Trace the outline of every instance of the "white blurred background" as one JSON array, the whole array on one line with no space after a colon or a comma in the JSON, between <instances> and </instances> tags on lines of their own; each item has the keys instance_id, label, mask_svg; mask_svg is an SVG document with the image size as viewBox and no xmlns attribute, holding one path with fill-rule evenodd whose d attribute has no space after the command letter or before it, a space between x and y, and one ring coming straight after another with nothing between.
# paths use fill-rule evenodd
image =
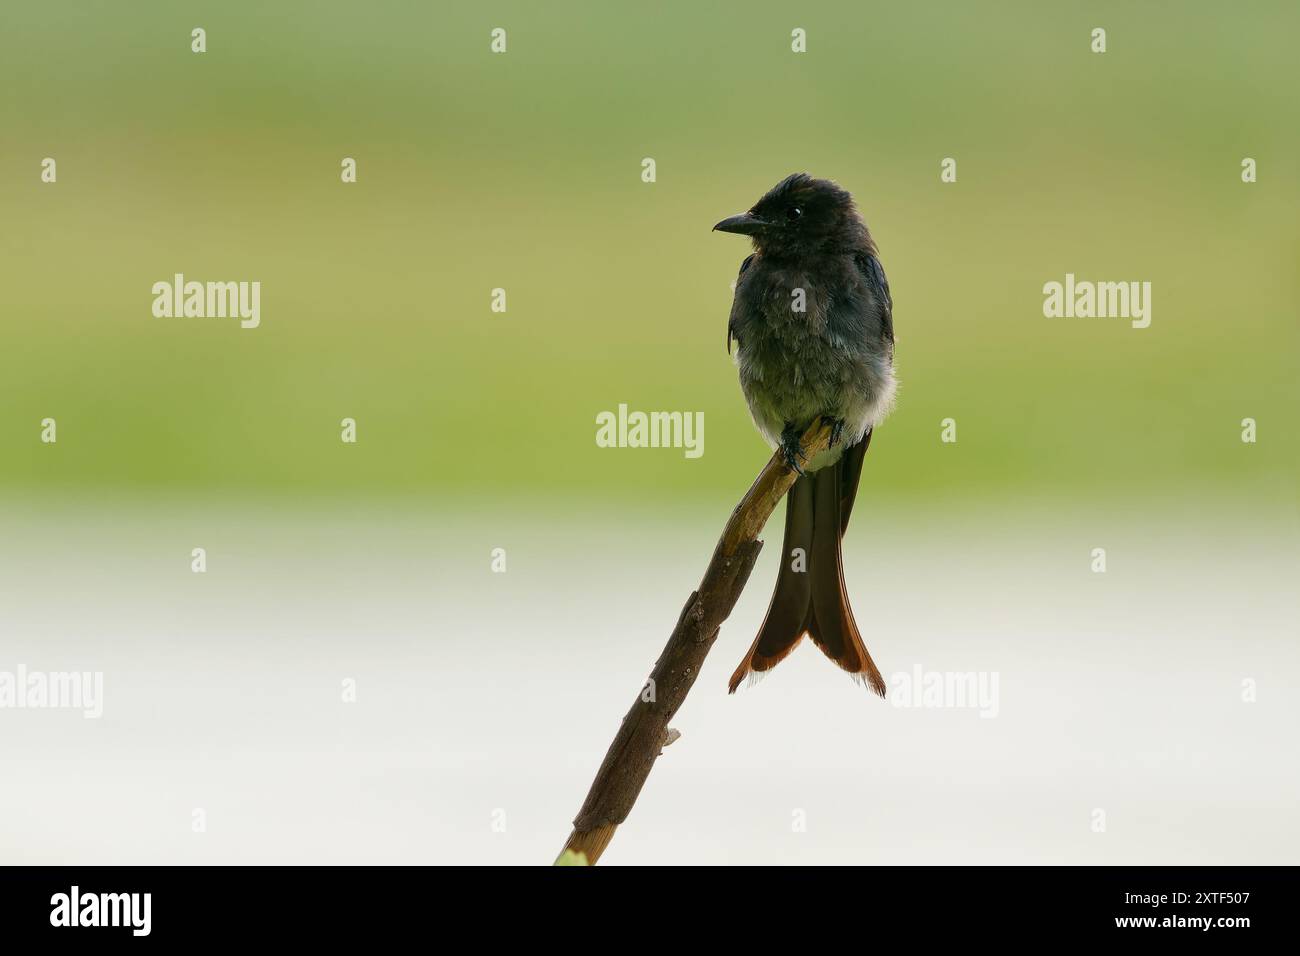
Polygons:
<instances>
[{"instance_id":1,"label":"white blurred background","mask_svg":"<svg viewBox=\"0 0 1300 956\"><path fill-rule=\"evenodd\" d=\"M558 852L603 755L703 569L731 503L675 516L586 508L542 514L524 506L454 516L309 502L277 507L192 510L161 501L36 502L0 513L0 669L104 671L104 716L94 721L64 710L1 710L0 860L6 863L546 863ZM982 504L978 515L910 508L883 515L862 500L846 539L846 576L866 642L886 676L913 669L998 673L998 716L986 720L974 709L901 709L869 695L807 644L758 684L728 697L724 684L759 624L773 583L778 512L750 584L674 725L683 735L661 758L604 863L1294 863L1298 856L1300 650L1295 639L1295 515L1266 525L1175 503L1130 514L1074 512L1065 521L1049 503ZM190 550L207 548L208 572L191 573ZM1092 548L1107 548L1107 573L1090 571ZM506 549L506 573L491 572L491 550ZM342 703L343 679L356 680L357 702ZM193 809L205 811L206 833L192 832ZM1244 680L1257 682L1257 702L1243 702ZM1093 832L1095 809L1105 812L1105 833Z\"/></svg>"}]
</instances>

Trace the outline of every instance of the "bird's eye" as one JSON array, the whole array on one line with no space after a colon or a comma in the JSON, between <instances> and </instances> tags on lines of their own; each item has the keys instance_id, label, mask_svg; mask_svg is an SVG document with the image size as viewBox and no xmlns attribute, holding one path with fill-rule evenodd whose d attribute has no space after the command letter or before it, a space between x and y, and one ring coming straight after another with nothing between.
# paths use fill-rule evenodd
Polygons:
<instances>
[{"instance_id":1,"label":"bird's eye","mask_svg":"<svg viewBox=\"0 0 1300 956\"><path fill-rule=\"evenodd\" d=\"M796 206L788 207L787 214L788 220L793 221L800 219L802 212L801 208Z\"/></svg>"}]
</instances>

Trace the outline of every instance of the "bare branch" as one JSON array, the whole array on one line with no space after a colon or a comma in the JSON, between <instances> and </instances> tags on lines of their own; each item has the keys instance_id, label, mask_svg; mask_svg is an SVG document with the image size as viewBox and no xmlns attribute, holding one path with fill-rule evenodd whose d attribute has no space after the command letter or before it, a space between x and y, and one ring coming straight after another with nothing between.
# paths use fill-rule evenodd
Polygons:
<instances>
[{"instance_id":1,"label":"bare branch","mask_svg":"<svg viewBox=\"0 0 1300 956\"><path fill-rule=\"evenodd\" d=\"M663 748L681 735L667 728L693 684L721 626L732 611L748 579L763 543L757 538L778 503L798 478L778 452L772 457L733 512L724 529L698 589L687 600L676 625L650 676L656 691L648 701L640 691L618 730L576 819L565 849L584 853L589 864L595 864L620 824L626 819ZM808 460L827 448L832 429L818 422L808 429L801 440Z\"/></svg>"}]
</instances>

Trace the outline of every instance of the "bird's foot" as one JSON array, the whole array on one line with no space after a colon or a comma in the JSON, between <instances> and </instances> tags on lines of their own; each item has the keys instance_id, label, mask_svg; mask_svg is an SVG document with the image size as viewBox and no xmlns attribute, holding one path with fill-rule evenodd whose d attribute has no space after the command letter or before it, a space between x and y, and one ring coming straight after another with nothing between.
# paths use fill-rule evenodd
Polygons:
<instances>
[{"instance_id":1,"label":"bird's foot","mask_svg":"<svg viewBox=\"0 0 1300 956\"><path fill-rule=\"evenodd\" d=\"M830 416L823 416L820 421L824 425L828 425L832 428L828 447L832 448L840 442L845 425L845 420L842 418L837 419Z\"/></svg>"},{"instance_id":2,"label":"bird's foot","mask_svg":"<svg viewBox=\"0 0 1300 956\"><path fill-rule=\"evenodd\" d=\"M801 444L801 432L788 422L782 432L780 448L785 464L792 470L802 477L806 474L799 462L807 460Z\"/></svg>"}]
</instances>

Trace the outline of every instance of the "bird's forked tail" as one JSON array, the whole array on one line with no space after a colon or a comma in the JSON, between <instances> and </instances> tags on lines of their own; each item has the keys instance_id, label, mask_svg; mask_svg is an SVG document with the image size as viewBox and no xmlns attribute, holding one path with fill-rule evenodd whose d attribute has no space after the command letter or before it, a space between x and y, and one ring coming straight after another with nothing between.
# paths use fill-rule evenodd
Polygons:
<instances>
[{"instance_id":1,"label":"bird's forked tail","mask_svg":"<svg viewBox=\"0 0 1300 956\"><path fill-rule=\"evenodd\" d=\"M840 543L853 504L863 460L871 435L869 431L857 445L845 451L837 462L798 479L788 493L784 537L779 574L767 615L751 648L730 679L728 692L734 692L746 675L766 672L786 657L806 633L827 657L884 698L886 684L866 649L852 613L844 583Z\"/></svg>"}]
</instances>

